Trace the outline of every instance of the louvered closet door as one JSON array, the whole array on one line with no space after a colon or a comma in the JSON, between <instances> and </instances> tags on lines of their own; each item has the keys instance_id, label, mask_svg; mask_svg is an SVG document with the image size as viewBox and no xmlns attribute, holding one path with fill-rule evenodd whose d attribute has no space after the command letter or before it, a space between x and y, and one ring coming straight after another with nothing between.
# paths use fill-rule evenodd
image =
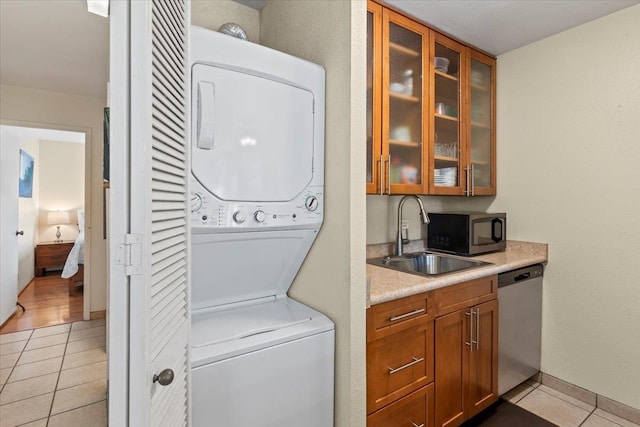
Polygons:
<instances>
[{"instance_id":1,"label":"louvered closet door","mask_svg":"<svg viewBox=\"0 0 640 427\"><path fill-rule=\"evenodd\" d=\"M129 426L189 426L189 283L188 270L189 250L187 208L189 162L187 125L189 88L187 48L189 13L187 0L131 1L131 110L130 231L131 276L130 283L130 342L129 381L130 387ZM139 255L140 267L134 266Z\"/></svg>"}]
</instances>

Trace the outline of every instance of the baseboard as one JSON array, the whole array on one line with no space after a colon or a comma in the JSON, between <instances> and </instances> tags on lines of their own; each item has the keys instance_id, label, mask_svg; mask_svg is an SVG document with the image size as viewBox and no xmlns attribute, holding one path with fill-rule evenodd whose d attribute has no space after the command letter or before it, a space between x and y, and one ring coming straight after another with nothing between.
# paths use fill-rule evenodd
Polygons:
<instances>
[{"instance_id":1,"label":"baseboard","mask_svg":"<svg viewBox=\"0 0 640 427\"><path fill-rule=\"evenodd\" d=\"M540 371L538 378L542 384L596 407L602 410L634 423L640 424L640 409L633 408L629 406L585 389Z\"/></svg>"},{"instance_id":2,"label":"baseboard","mask_svg":"<svg viewBox=\"0 0 640 427\"><path fill-rule=\"evenodd\" d=\"M98 311L90 312L90 320L101 319L107 318L106 317L106 310L100 310L102 311Z\"/></svg>"}]
</instances>

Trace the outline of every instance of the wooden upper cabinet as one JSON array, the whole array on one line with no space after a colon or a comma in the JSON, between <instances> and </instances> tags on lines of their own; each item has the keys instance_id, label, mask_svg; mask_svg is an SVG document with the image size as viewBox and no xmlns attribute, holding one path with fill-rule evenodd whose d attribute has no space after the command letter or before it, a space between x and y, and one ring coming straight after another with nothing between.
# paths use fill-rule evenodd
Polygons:
<instances>
[{"instance_id":1,"label":"wooden upper cabinet","mask_svg":"<svg viewBox=\"0 0 640 427\"><path fill-rule=\"evenodd\" d=\"M430 135L430 157L429 169L430 183L429 194L458 195L463 193L466 185L465 176L463 172L464 163L466 119L465 110L466 101L463 90L467 75L467 48L460 44L431 30L431 49L433 53L430 59L431 101L429 117L432 131Z\"/></svg>"},{"instance_id":2,"label":"wooden upper cabinet","mask_svg":"<svg viewBox=\"0 0 640 427\"><path fill-rule=\"evenodd\" d=\"M382 93L382 6L369 1L367 13L367 71L366 82L367 86L366 109L367 113L366 122L366 154L367 158L366 169L366 190L368 194L380 193L382 152L381 147L381 127Z\"/></svg>"},{"instance_id":3,"label":"wooden upper cabinet","mask_svg":"<svg viewBox=\"0 0 640 427\"><path fill-rule=\"evenodd\" d=\"M427 170L428 148L427 116L428 106L428 80L425 76L428 65L429 29L410 19L370 2L368 14L368 62L367 81L373 84L372 90L367 92L367 112L371 127L367 122L367 192L373 194L426 194L428 190Z\"/></svg>"},{"instance_id":4,"label":"wooden upper cabinet","mask_svg":"<svg viewBox=\"0 0 640 427\"><path fill-rule=\"evenodd\" d=\"M495 140L495 60L412 19L369 0L367 22L367 194L493 195L496 191Z\"/></svg>"},{"instance_id":5,"label":"wooden upper cabinet","mask_svg":"<svg viewBox=\"0 0 640 427\"><path fill-rule=\"evenodd\" d=\"M496 195L496 138L495 99L496 87L495 83L496 77L496 61L492 58L475 51L469 49L469 70L467 90L467 115L469 119L467 125L468 132L466 164L470 171L470 184L469 195Z\"/></svg>"}]
</instances>

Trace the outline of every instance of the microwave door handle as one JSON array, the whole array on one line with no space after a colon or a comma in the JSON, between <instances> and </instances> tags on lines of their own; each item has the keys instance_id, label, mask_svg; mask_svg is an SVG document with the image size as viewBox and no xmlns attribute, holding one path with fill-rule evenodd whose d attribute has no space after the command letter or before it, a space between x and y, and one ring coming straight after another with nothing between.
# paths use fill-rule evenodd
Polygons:
<instances>
[{"instance_id":1,"label":"microwave door handle","mask_svg":"<svg viewBox=\"0 0 640 427\"><path fill-rule=\"evenodd\" d=\"M497 243L504 240L504 227L505 229L504 219L500 218L494 218L492 221L492 240Z\"/></svg>"}]
</instances>

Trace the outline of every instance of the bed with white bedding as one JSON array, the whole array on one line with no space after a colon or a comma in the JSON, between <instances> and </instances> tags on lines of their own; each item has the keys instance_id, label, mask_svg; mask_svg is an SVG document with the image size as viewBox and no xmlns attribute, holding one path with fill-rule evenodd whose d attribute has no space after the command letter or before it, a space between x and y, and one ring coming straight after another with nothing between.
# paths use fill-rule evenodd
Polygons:
<instances>
[{"instance_id":1,"label":"bed with white bedding","mask_svg":"<svg viewBox=\"0 0 640 427\"><path fill-rule=\"evenodd\" d=\"M76 274L79 270L81 264L84 264L84 229L78 235L70 252L65 263L62 273L61 277L64 279L70 278Z\"/></svg>"},{"instance_id":2,"label":"bed with white bedding","mask_svg":"<svg viewBox=\"0 0 640 427\"><path fill-rule=\"evenodd\" d=\"M79 233L69 254L66 261L62 272L61 277L69 280L69 295L73 297L75 289L77 283L84 281L84 243L85 239L84 228L84 211L77 210Z\"/></svg>"}]
</instances>

